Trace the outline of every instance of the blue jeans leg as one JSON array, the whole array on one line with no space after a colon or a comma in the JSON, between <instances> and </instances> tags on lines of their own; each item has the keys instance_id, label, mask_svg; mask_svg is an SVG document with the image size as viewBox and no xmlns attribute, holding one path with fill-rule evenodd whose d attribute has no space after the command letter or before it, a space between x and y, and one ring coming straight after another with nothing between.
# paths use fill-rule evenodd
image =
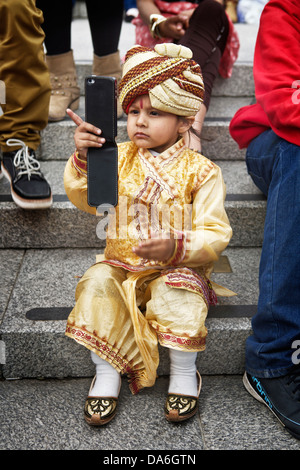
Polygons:
<instances>
[{"instance_id":1,"label":"blue jeans leg","mask_svg":"<svg viewBox=\"0 0 300 470\"><path fill-rule=\"evenodd\" d=\"M253 334L246 341L246 370L256 376L269 378L284 375L296 364L300 363L300 147L290 143L278 137L272 130L268 130L253 140L247 150L246 159L248 171L256 185L260 188L267 197L267 205L262 252L260 264L259 281L259 295L257 312L252 321Z\"/></svg>"}]
</instances>

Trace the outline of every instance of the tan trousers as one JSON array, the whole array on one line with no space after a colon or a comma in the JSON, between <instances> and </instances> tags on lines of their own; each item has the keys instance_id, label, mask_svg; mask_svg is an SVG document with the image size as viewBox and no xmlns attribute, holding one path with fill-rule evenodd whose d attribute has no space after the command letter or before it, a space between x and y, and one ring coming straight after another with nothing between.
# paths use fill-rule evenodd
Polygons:
<instances>
[{"instance_id":1,"label":"tan trousers","mask_svg":"<svg viewBox=\"0 0 300 470\"><path fill-rule=\"evenodd\" d=\"M19 139L35 151L40 143L40 132L47 124L49 103L51 90L50 85L49 73L45 62L43 49L44 33L41 27L43 20L42 11L36 8L35 0L0 0L0 80L5 84L5 104L0 104L4 113L0 118L0 146L3 152L13 150L4 143L10 138Z\"/></svg>"}]
</instances>

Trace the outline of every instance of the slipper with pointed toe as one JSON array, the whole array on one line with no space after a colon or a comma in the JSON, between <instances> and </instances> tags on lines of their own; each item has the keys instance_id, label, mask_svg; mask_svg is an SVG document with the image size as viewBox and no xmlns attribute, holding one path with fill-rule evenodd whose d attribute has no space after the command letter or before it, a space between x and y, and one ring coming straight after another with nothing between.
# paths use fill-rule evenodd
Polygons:
<instances>
[{"instance_id":1,"label":"slipper with pointed toe","mask_svg":"<svg viewBox=\"0 0 300 470\"><path fill-rule=\"evenodd\" d=\"M92 396L89 394L86 400L84 410L84 417L87 423L92 426L101 426L106 424L111 421L114 417L116 413L118 398L116 397L102 397ZM94 377L90 388L90 392L92 390L96 377ZM121 384L121 378L120 382L119 391Z\"/></svg>"},{"instance_id":2,"label":"slipper with pointed toe","mask_svg":"<svg viewBox=\"0 0 300 470\"><path fill-rule=\"evenodd\" d=\"M191 396L180 394L175 394L169 393L167 397L164 410L166 419L173 422L180 422L188 419L195 415L198 407L198 400L200 393L202 381L201 377L199 372L197 370L198 389L197 396Z\"/></svg>"}]
</instances>

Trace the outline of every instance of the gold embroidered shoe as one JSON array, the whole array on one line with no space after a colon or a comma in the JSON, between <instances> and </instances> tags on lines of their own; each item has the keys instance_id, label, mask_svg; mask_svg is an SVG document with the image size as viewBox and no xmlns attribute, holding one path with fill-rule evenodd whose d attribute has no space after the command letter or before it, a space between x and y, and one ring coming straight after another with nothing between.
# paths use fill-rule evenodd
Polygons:
<instances>
[{"instance_id":1,"label":"gold embroidered shoe","mask_svg":"<svg viewBox=\"0 0 300 470\"><path fill-rule=\"evenodd\" d=\"M168 394L165 405L165 416L168 421L176 422L180 422L190 418L196 413L198 405L198 398L200 394L202 380L199 372L197 370L198 390L197 397L178 394Z\"/></svg>"},{"instance_id":2,"label":"gold embroidered shoe","mask_svg":"<svg viewBox=\"0 0 300 470\"><path fill-rule=\"evenodd\" d=\"M87 423L93 426L100 426L108 423L114 417L116 413L117 403L117 399L113 397L87 397L85 404L84 412L84 416Z\"/></svg>"},{"instance_id":3,"label":"gold embroidered shoe","mask_svg":"<svg viewBox=\"0 0 300 470\"><path fill-rule=\"evenodd\" d=\"M86 400L84 410L84 417L87 423L92 426L100 426L106 424L113 419L116 413L118 398L114 397L103 397L91 396L89 395ZM93 380L91 385L90 390L92 389L96 379L96 375ZM121 386L121 379L120 384Z\"/></svg>"}]
</instances>

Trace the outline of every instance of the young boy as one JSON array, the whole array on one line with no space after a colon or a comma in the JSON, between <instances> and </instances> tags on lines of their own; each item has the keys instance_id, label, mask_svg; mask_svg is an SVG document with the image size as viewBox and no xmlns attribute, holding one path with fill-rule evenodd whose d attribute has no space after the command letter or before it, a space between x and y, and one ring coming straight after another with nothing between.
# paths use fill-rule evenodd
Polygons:
<instances>
[{"instance_id":1,"label":"young boy","mask_svg":"<svg viewBox=\"0 0 300 470\"><path fill-rule=\"evenodd\" d=\"M119 202L114 215L113 231L108 227L104 260L93 265L79 281L76 291L76 304L68 319L66 334L91 350L92 359L96 366L96 374L86 401L85 418L90 425L106 424L115 414L120 385L120 374L128 374L132 393L137 393L141 388L155 384L158 361L158 342L169 349L171 366L169 388L165 408L165 418L174 421L181 421L195 415L202 378L196 369L197 352L205 349L206 330L205 321L209 305L215 303L216 297L208 278L213 264L230 240L232 233L224 208L225 188L220 169L205 157L187 148L182 136L187 134L202 103L204 91L200 67L191 58L191 51L183 46L161 44L153 50L137 46L127 53L120 89L120 101L128 117L127 128L130 141L118 145L119 167ZM75 133L76 152L68 161L65 172L65 187L69 198L78 208L93 213L97 210L87 205L86 155L88 147L101 146L104 142L100 130L82 120L70 110L69 114L78 126Z\"/></svg>"}]
</instances>

